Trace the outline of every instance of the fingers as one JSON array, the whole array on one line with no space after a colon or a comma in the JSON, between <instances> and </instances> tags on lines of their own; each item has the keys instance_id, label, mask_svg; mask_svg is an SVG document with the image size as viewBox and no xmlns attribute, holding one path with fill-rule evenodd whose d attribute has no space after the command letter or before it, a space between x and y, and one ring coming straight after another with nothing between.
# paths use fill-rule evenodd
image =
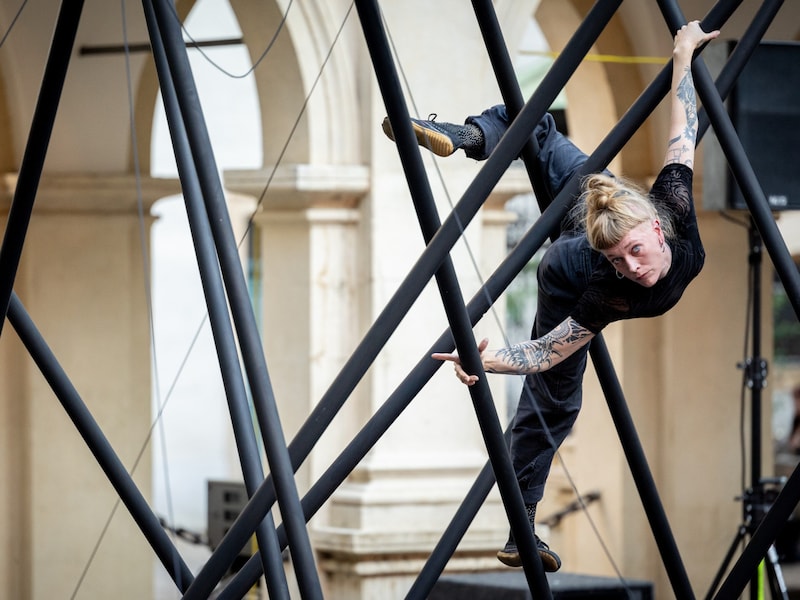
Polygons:
<instances>
[{"instance_id":1,"label":"fingers","mask_svg":"<svg viewBox=\"0 0 800 600\"><path fill-rule=\"evenodd\" d=\"M457 378L463 383L468 386L474 385L478 380L478 376L474 375L470 375L466 373L463 369L460 364L455 364L455 370Z\"/></svg>"},{"instance_id":2,"label":"fingers","mask_svg":"<svg viewBox=\"0 0 800 600\"><path fill-rule=\"evenodd\" d=\"M430 357L437 360L454 362L454 366L457 378L463 383L468 386L474 385L478 380L478 376L467 374L463 369L457 352L453 352L451 353L432 353ZM480 354L488 347L489 342L488 338L483 338L477 347Z\"/></svg>"},{"instance_id":3,"label":"fingers","mask_svg":"<svg viewBox=\"0 0 800 600\"><path fill-rule=\"evenodd\" d=\"M721 31L715 30L707 33L702 30L699 20L693 20L682 26L676 33L676 37L692 36L695 46L699 46L701 44L709 41L719 36Z\"/></svg>"}]
</instances>

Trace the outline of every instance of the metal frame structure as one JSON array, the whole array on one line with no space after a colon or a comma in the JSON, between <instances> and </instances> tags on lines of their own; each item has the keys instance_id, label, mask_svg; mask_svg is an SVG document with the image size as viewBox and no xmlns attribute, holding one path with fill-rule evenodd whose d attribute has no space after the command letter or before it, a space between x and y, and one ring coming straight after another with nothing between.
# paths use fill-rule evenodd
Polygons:
<instances>
[{"instance_id":1,"label":"metal frame structure","mask_svg":"<svg viewBox=\"0 0 800 600\"><path fill-rule=\"evenodd\" d=\"M504 99L515 121L444 222L439 220L383 26L377 0L354 0L409 186L410 193L427 247L288 446L284 438L267 368L223 196L222 188L181 34L168 0L142 0L152 45L247 492L251 499L196 577L189 570L13 291L13 286L83 5L82 0L63 0L0 253L0 307L13 326L178 589L189 599L207 598L254 533L260 548L221 592L219 598L242 598L263 573L272 599L289 597L280 551L289 545L302 598L322 598L321 586L305 525L397 418L441 365L429 355L430 351L457 348L468 371L480 374L482 368L471 330L545 241L556 233L582 175L604 169L669 90L672 64L663 68L557 197L546 200L531 158L537 149L530 133L617 10L623 0L598 0L530 99L523 103L491 0L473 0L473 6ZM436 280L450 325L304 497L300 499L293 476L432 276ZM529 526L507 446L485 377L469 390L490 458L406 597L425 599L496 481L520 551L529 588L536 598L552 598ZM694 61L695 84L702 102L700 137L712 125L793 308L800 316L800 279L722 101L781 5L783 0L765 0L715 84L701 59ZM465 303L448 253L512 161L522 155L542 210L542 215L471 300ZM602 335L591 342L590 353L675 596L685 599L695 598ZM738 596L800 499L800 475L794 470L714 597L730 598ZM705 30L720 28L739 6L742 0L720 0L701 23ZM656 0L670 32L685 22L676 0ZM264 475L245 390L250 388L270 473ZM284 522L276 529L270 510L277 501ZM247 382L243 379L236 344L238 338Z\"/></svg>"}]
</instances>

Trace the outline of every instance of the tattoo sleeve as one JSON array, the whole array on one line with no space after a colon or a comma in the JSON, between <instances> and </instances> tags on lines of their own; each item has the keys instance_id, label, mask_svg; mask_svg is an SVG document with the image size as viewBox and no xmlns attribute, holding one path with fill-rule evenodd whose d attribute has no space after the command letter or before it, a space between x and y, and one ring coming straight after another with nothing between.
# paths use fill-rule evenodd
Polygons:
<instances>
[{"instance_id":1,"label":"tattoo sleeve","mask_svg":"<svg viewBox=\"0 0 800 600\"><path fill-rule=\"evenodd\" d=\"M500 349L495 352L495 357L504 368L488 368L488 372L512 372L526 374L544 371L549 369L562 361L588 342L595 335L569 317L543 337Z\"/></svg>"},{"instance_id":2,"label":"tattoo sleeve","mask_svg":"<svg viewBox=\"0 0 800 600\"><path fill-rule=\"evenodd\" d=\"M686 162L690 167L692 162L689 158L693 154L697 136L698 120L696 105L696 97L691 68L687 67L684 71L684 75L678 83L675 92L677 99L684 111L686 123L680 135L669 140L667 162L672 163Z\"/></svg>"},{"instance_id":3,"label":"tattoo sleeve","mask_svg":"<svg viewBox=\"0 0 800 600\"><path fill-rule=\"evenodd\" d=\"M696 96L691 68L686 68L684 76L680 81L676 90L677 96L684 109L686 117L686 126L684 130L684 136L688 143L694 144L696 139L698 124L698 119L696 105Z\"/></svg>"}]
</instances>

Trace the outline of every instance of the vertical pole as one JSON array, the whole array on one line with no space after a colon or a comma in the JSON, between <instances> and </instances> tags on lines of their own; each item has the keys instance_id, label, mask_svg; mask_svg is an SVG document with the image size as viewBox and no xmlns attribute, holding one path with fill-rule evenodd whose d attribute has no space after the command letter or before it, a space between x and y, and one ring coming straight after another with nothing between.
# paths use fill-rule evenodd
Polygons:
<instances>
[{"instance_id":1,"label":"vertical pole","mask_svg":"<svg viewBox=\"0 0 800 600\"><path fill-rule=\"evenodd\" d=\"M762 288L761 284L762 268L762 245L759 233L751 218L748 233L750 246L749 259L752 295L751 330L752 337L750 363L744 365L747 375L748 385L751 389L751 485L753 490L758 490L761 485L762 471L762 455L761 451L762 435L762 419L761 415L762 399L762 390L765 384L767 365L761 354L761 334L762 302L761 298Z\"/></svg>"},{"instance_id":2,"label":"vertical pole","mask_svg":"<svg viewBox=\"0 0 800 600\"><path fill-rule=\"evenodd\" d=\"M750 438L751 450L751 482L750 486L751 500L755 500L756 507L752 501L745 500L745 510L751 520L758 519L763 510L764 492L761 479L762 475L762 454L761 450L762 436L761 432L762 424L762 391L766 376L767 363L761 356L761 266L762 246L758 231L751 218L748 233L750 250L748 259L752 293L751 332L751 356L743 366L751 393L750 415L751 419L751 434ZM758 567L750 583L750 598L756 600L761 597L763 586L763 578L759 576L762 570Z\"/></svg>"},{"instance_id":3,"label":"vertical pole","mask_svg":"<svg viewBox=\"0 0 800 600\"><path fill-rule=\"evenodd\" d=\"M22 160L0 252L0 321L0 334L3 327L31 216L61 95L84 2L80 0L63 0L58 16L37 102L34 113L25 151Z\"/></svg>"}]
</instances>

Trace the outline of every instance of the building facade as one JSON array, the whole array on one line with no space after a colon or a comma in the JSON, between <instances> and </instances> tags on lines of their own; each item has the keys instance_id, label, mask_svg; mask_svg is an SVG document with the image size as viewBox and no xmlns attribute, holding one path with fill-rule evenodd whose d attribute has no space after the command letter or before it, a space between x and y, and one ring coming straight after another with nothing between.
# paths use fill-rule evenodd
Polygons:
<instances>
[{"instance_id":1,"label":"building facade","mask_svg":"<svg viewBox=\"0 0 800 600\"><path fill-rule=\"evenodd\" d=\"M181 18L201 8L233 14L250 61L256 118L239 135L258 140L257 160L221 165L220 175L253 289L265 353L286 440L292 439L385 309L425 247L396 148L381 132L384 108L355 7L348 2L201 2L177 2ZM159 412L153 408L154 352L150 287L152 204L181 192L176 178L153 177L159 82L150 52L123 51L149 39L140 5L112 4L91 0L85 3L14 289L144 498L152 497L153 466L161 461L149 441ZM708 587L740 522L741 476L738 363L747 313L748 231L733 219L698 206L699 225L707 253L706 267L676 308L661 318L614 324L604 334L692 586L701 591ZM0 395L0 515L7 531L0 555L0 595L11 598L152 598L160 570L152 550L123 505L114 510L118 496L12 327L6 323L0 343L3 391ZM325 598L403 598L488 456L469 395L445 367L430 380L314 517L308 527ZM582 414L562 450L539 512L544 519L590 491L600 494L584 513L568 516L546 534L570 572L653 580L659 597L670 596L669 582L602 393L590 367ZM385 2L380 6L412 114L455 122L501 100L473 12L464 2L435 2ZM668 60L672 39L655 1L623 4L564 91L569 134L580 147L592 151ZM448 326L436 286L429 281L296 474L300 495L311 488ZM35 110L59 4L40 0L23 11L0 48L0 194L6 216L15 195ZM506 254L507 200L531 190L519 168L511 167L451 253L464 297L470 299ZM561 51L592 5L582 0L500 0L494 4L513 60L520 61L532 27L540 31L547 51ZM495 489L447 566L449 571L496 570L494 554L507 535L507 519ZM610 166L641 183L652 180L660 167L668 115L662 104ZM208 478L201 460L206 426L225 432L214 451L225 455L228 479L240 478L222 393L212 415L189 408L178 424L197 435L185 437L186 468ZM423 152L430 184L443 220L482 167L459 153L441 161ZM767 34L771 39L798 40L799 7L789 3ZM505 311L503 301L475 327L476 338L503 339ZM735 40L752 20L757 3L747 1L722 34ZM500 421L509 419L504 378L495 376L490 381ZM685 6L688 18L701 18L712 4L704 1ZM0 1L1 23L12 23L18 5ZM771 470L769 419L764 419L765 474ZM695 181L698 204L706 182L699 164ZM769 340L771 323L766 313L762 324ZM202 489L188 492L202 506ZM218 110L235 112L241 108L232 102ZM119 44L122 52L97 52ZM236 146L236 135L219 143Z\"/></svg>"}]
</instances>

